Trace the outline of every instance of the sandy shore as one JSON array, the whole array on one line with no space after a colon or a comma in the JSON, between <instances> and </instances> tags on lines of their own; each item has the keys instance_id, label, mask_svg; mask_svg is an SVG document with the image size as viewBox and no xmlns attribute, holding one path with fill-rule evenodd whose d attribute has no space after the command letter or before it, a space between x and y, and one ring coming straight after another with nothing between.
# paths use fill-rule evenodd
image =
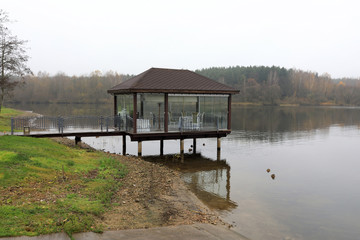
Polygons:
<instances>
[{"instance_id":1,"label":"sandy shore","mask_svg":"<svg viewBox=\"0 0 360 240\"><path fill-rule=\"evenodd\" d=\"M202 203L186 186L180 177L180 173L160 164L147 162L138 157L118 155L107 153L126 165L129 171L126 177L122 180L123 184L113 199L114 207L100 218L96 221L104 226L104 230L136 229L175 225L180 225L198 223L210 223L216 225L229 225L222 221L217 214L213 212ZM74 141L64 138L57 138L53 140L74 147ZM87 145L82 143L76 147L88 148L92 148Z\"/></svg>"}]
</instances>

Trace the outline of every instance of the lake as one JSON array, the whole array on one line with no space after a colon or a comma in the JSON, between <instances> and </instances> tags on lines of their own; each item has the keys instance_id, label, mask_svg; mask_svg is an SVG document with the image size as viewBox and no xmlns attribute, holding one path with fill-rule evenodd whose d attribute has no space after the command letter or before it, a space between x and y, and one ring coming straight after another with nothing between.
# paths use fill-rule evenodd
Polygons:
<instances>
[{"instance_id":1,"label":"lake","mask_svg":"<svg viewBox=\"0 0 360 240\"><path fill-rule=\"evenodd\" d=\"M184 180L192 191L208 206L219 213L225 220L234 225L233 229L254 240L271 239L291 239L322 240L337 239L347 240L360 239L360 189L358 185L360 181L360 108L332 107L248 107L234 106L232 117L232 133L222 140L221 160L216 162L216 139L198 139L197 150L202 156L187 155L182 165L172 160L179 151L179 141L164 141L164 154L173 154L167 157L169 166L182 171ZM90 105L86 106L76 105L56 105L50 106L28 105L20 108L44 114L56 115L67 113L66 115L87 114L110 115L112 107ZM110 137L108 138L83 138L83 141L99 149L117 153L121 152L121 137ZM143 142L143 155L159 155L159 141ZM130 143L127 147L128 154L137 154L137 143ZM185 140L185 149L191 148L192 140ZM275 178L270 177L275 173Z\"/></svg>"}]
</instances>

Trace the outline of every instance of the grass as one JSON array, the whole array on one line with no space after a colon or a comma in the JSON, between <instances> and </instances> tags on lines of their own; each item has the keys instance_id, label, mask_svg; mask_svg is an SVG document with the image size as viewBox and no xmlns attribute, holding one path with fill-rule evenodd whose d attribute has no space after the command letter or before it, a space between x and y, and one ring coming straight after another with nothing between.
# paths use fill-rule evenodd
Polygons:
<instances>
[{"instance_id":1,"label":"grass","mask_svg":"<svg viewBox=\"0 0 360 240\"><path fill-rule=\"evenodd\" d=\"M115 192L120 186L121 180L126 174L127 170L120 162L104 153L68 147L57 143L49 139L38 139L15 136L0 136L0 237L25 235L30 236L64 231L70 235L75 232L88 231L102 232L102 226L96 223L96 219L101 217L104 212L111 208Z\"/></svg>"},{"instance_id":2,"label":"grass","mask_svg":"<svg viewBox=\"0 0 360 240\"><path fill-rule=\"evenodd\" d=\"M17 110L3 107L1 110L0 117L0 132L10 132L11 130L11 118L14 117L24 114L24 112L22 111Z\"/></svg>"}]
</instances>

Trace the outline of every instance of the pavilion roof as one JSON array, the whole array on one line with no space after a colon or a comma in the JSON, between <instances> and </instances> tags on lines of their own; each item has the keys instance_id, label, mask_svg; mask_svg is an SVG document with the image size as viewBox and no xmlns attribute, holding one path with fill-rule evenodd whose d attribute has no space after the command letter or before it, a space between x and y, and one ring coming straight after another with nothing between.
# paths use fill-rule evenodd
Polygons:
<instances>
[{"instance_id":1,"label":"pavilion roof","mask_svg":"<svg viewBox=\"0 0 360 240\"><path fill-rule=\"evenodd\" d=\"M150 69L126 81L115 86L108 90L108 93L116 94L144 92L151 93L187 93L218 94L234 94L239 93L239 91L231 87L213 80L191 71L187 70L156 68L150 68Z\"/></svg>"}]
</instances>

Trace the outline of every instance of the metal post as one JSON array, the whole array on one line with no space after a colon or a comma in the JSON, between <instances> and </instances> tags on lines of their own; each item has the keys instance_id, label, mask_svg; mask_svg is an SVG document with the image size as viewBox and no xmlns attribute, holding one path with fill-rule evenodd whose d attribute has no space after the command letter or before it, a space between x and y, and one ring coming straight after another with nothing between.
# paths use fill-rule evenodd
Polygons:
<instances>
[{"instance_id":1,"label":"metal post","mask_svg":"<svg viewBox=\"0 0 360 240\"><path fill-rule=\"evenodd\" d=\"M100 123L101 133L103 130L103 116L100 116Z\"/></svg>"},{"instance_id":2,"label":"metal post","mask_svg":"<svg viewBox=\"0 0 360 240\"><path fill-rule=\"evenodd\" d=\"M63 133L64 129L64 118L61 118L61 133Z\"/></svg>"},{"instance_id":3,"label":"metal post","mask_svg":"<svg viewBox=\"0 0 360 240\"><path fill-rule=\"evenodd\" d=\"M106 132L108 132L109 126L109 119L107 116L105 121L106 123Z\"/></svg>"},{"instance_id":4,"label":"metal post","mask_svg":"<svg viewBox=\"0 0 360 240\"><path fill-rule=\"evenodd\" d=\"M61 127L60 123L61 125L60 121L60 117L59 116L57 120L58 124L59 134L61 131Z\"/></svg>"},{"instance_id":5,"label":"metal post","mask_svg":"<svg viewBox=\"0 0 360 240\"><path fill-rule=\"evenodd\" d=\"M14 118L11 118L11 135L14 135Z\"/></svg>"}]
</instances>

